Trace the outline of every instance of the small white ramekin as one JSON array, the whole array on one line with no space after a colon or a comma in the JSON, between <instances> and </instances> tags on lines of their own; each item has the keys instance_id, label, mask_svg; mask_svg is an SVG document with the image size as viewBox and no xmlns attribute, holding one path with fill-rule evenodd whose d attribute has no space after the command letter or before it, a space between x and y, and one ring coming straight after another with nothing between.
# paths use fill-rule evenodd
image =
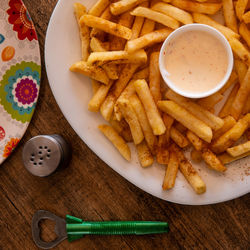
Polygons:
<instances>
[{"instance_id":1,"label":"small white ramekin","mask_svg":"<svg viewBox=\"0 0 250 250\"><path fill-rule=\"evenodd\" d=\"M224 36L224 35L212 27L202 24L188 24L179 28L174 31L167 37L162 46L160 51L159 62L159 66L161 74L165 82L168 86L170 88L177 93L183 96L191 98L201 98L206 97L213 94L219 90L224 86L231 74L233 67L233 61L234 63L233 54L230 45ZM213 88L208 91L197 93L186 92L180 88L179 88L168 78L167 77L167 72L165 68L165 58L168 54L163 52L165 51L167 45L170 41L172 42L182 33L190 31L197 31L197 30L206 32L220 40L224 46L226 50L228 59L228 65L226 73L222 80Z\"/></svg>"}]
</instances>

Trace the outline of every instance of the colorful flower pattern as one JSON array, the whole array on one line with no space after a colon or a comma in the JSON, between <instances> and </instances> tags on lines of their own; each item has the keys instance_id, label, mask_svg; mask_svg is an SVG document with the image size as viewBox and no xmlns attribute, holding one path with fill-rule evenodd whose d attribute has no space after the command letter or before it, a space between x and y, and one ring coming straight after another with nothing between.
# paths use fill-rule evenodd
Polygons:
<instances>
[{"instance_id":1,"label":"colorful flower pattern","mask_svg":"<svg viewBox=\"0 0 250 250\"><path fill-rule=\"evenodd\" d=\"M13 30L17 32L18 34L18 38L21 40L28 38L29 41L32 41L33 39L37 40L37 36L34 27L30 16L26 8L23 4L21 0L10 0L9 3L10 8L7 11L7 12L9 16L8 20L10 24L13 24Z\"/></svg>"},{"instance_id":2,"label":"colorful flower pattern","mask_svg":"<svg viewBox=\"0 0 250 250\"><path fill-rule=\"evenodd\" d=\"M0 102L10 115L11 114L12 118L24 123L28 121L35 107L38 95L39 88L40 84L40 66L32 62L23 62L13 65L10 69L6 71L0 84Z\"/></svg>"},{"instance_id":3,"label":"colorful flower pattern","mask_svg":"<svg viewBox=\"0 0 250 250\"><path fill-rule=\"evenodd\" d=\"M3 155L4 158L8 157L16 147L18 144L20 140L19 138L11 138L10 141L9 140L5 146L4 150Z\"/></svg>"},{"instance_id":4,"label":"colorful flower pattern","mask_svg":"<svg viewBox=\"0 0 250 250\"><path fill-rule=\"evenodd\" d=\"M1 47L0 54L0 164L10 155L18 144L22 136L26 130L30 121L35 108L38 97L40 85L40 77L41 73L39 45L37 40L37 36L31 19L24 5L21 0L6 0L0 8L0 27L2 27L0 35L0 43Z\"/></svg>"}]
</instances>

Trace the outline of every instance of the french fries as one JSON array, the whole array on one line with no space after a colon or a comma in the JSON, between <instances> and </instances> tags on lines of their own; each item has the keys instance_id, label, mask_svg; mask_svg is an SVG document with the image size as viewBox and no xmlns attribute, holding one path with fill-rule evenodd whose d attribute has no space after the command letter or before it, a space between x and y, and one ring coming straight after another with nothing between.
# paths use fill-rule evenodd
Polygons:
<instances>
[{"instance_id":1,"label":"french fries","mask_svg":"<svg viewBox=\"0 0 250 250\"><path fill-rule=\"evenodd\" d=\"M175 183L176 176L178 171L179 165L178 159L176 154L174 150L170 150L169 163L167 164L164 178L162 187L164 191L165 190L170 189L174 187Z\"/></svg>"},{"instance_id":2,"label":"french fries","mask_svg":"<svg viewBox=\"0 0 250 250\"><path fill-rule=\"evenodd\" d=\"M161 2L159 2L154 5L153 5L152 9L159 12L163 13L171 17L184 24L189 24L193 23L193 19L191 14L183 10L173 6L172 5Z\"/></svg>"},{"instance_id":3,"label":"french fries","mask_svg":"<svg viewBox=\"0 0 250 250\"><path fill-rule=\"evenodd\" d=\"M141 3L147 1L145 0L122 0L111 4L110 7L110 9L113 15L119 15L133 8Z\"/></svg>"},{"instance_id":4,"label":"french fries","mask_svg":"<svg viewBox=\"0 0 250 250\"><path fill-rule=\"evenodd\" d=\"M131 29L128 28L116 23L106 20L102 18L97 17L90 15L86 14L81 16L80 23L81 25L84 24L88 26L93 28L97 28L104 31L108 33L125 39L128 40L131 38L132 34L132 33Z\"/></svg>"},{"instance_id":5,"label":"french fries","mask_svg":"<svg viewBox=\"0 0 250 250\"><path fill-rule=\"evenodd\" d=\"M186 135L188 139L192 144L197 151L201 151L203 147L203 141L191 131L189 129L186 134Z\"/></svg>"},{"instance_id":6,"label":"french fries","mask_svg":"<svg viewBox=\"0 0 250 250\"><path fill-rule=\"evenodd\" d=\"M206 190L206 186L204 182L198 174L191 164L186 158L181 150L176 146L175 145L174 149L177 155L177 157L179 161L179 167L181 172L190 184L197 194L201 194L205 192Z\"/></svg>"},{"instance_id":7,"label":"french fries","mask_svg":"<svg viewBox=\"0 0 250 250\"><path fill-rule=\"evenodd\" d=\"M128 161L130 161L131 157L131 155L130 150L128 146L124 140L111 126L105 125L99 125L98 127L101 132L107 137L118 150L123 157Z\"/></svg>"},{"instance_id":8,"label":"french fries","mask_svg":"<svg viewBox=\"0 0 250 250\"><path fill-rule=\"evenodd\" d=\"M144 80L136 80L134 83L135 88L138 95L145 109L148 119L153 131L154 135L159 135L163 134L166 130L166 128L157 108L156 104L155 104L146 81Z\"/></svg>"},{"instance_id":9,"label":"french fries","mask_svg":"<svg viewBox=\"0 0 250 250\"><path fill-rule=\"evenodd\" d=\"M198 99L200 100L196 103L198 104L206 109L208 109L208 110L212 108L219 102L223 99L223 95L218 92L216 92L216 93L204 98Z\"/></svg>"},{"instance_id":10,"label":"french fries","mask_svg":"<svg viewBox=\"0 0 250 250\"><path fill-rule=\"evenodd\" d=\"M233 147L227 149L227 153L234 157L237 157L244 154L248 152L250 152L250 141L248 141L244 143Z\"/></svg>"},{"instance_id":11,"label":"french fries","mask_svg":"<svg viewBox=\"0 0 250 250\"><path fill-rule=\"evenodd\" d=\"M197 163L201 162L202 161L202 157L201 152L197 150L194 148L192 149L194 150L192 150L190 155L192 160Z\"/></svg>"},{"instance_id":12,"label":"french fries","mask_svg":"<svg viewBox=\"0 0 250 250\"><path fill-rule=\"evenodd\" d=\"M222 5L221 3L199 3L187 0L172 0L171 3L175 6L182 9L187 11L201 13L208 14L212 15L218 12Z\"/></svg>"},{"instance_id":13,"label":"french fries","mask_svg":"<svg viewBox=\"0 0 250 250\"><path fill-rule=\"evenodd\" d=\"M144 0L98 0L87 14L85 6L78 3L74 4L74 10L79 30L81 42L81 59L70 67L71 71L81 73L91 78L93 95L88 104L89 111L100 112L103 117L111 125L100 125L99 129L112 143L126 160L131 161L131 152L126 142L133 142L137 152L138 161L142 167L148 167L152 165L155 159L160 164L167 165L162 186L163 190L174 188L177 173L179 169L197 194L203 194L206 190L206 185L184 155L184 148L192 144L190 158L197 163L203 161L212 169L223 173L227 168L223 165L250 155L250 34L248 22L250 22L249 1L245 0L177 0L150 1ZM163 83L159 69L159 51L163 42L173 30L184 24L190 24L194 22L210 25L222 33L228 40L234 53L234 68L226 84L218 91L212 95L198 100L182 97L171 90ZM210 17L218 12L223 7L225 26ZM220 101L224 101L224 105L217 117L217 107L221 106ZM237 146L240 137L249 140ZM233 89L228 97L228 88Z\"/></svg>"},{"instance_id":14,"label":"french fries","mask_svg":"<svg viewBox=\"0 0 250 250\"><path fill-rule=\"evenodd\" d=\"M219 137L225 133L230 129L236 124L236 120L231 116L230 115L226 116L223 120L224 120L224 124L223 127L213 133L213 140L217 139Z\"/></svg>"},{"instance_id":15,"label":"french fries","mask_svg":"<svg viewBox=\"0 0 250 250\"><path fill-rule=\"evenodd\" d=\"M239 28L239 32L240 34L246 42L249 48L250 46L250 32L245 23L241 23Z\"/></svg>"},{"instance_id":16,"label":"french fries","mask_svg":"<svg viewBox=\"0 0 250 250\"><path fill-rule=\"evenodd\" d=\"M171 17L168 16L158 12L152 10L148 8L142 7L138 7L131 12L130 11L131 15L145 17L149 19L162 24L170 28L175 29L179 27L180 26L179 22Z\"/></svg>"},{"instance_id":17,"label":"french fries","mask_svg":"<svg viewBox=\"0 0 250 250\"><path fill-rule=\"evenodd\" d=\"M114 106L116 102L116 101L124 89L127 85L132 76L136 70L138 66L137 64L126 64L123 68L119 78L113 85L113 86L110 90L106 98L102 104L100 110L101 113L105 120L109 121L113 112Z\"/></svg>"},{"instance_id":18,"label":"french fries","mask_svg":"<svg viewBox=\"0 0 250 250\"><path fill-rule=\"evenodd\" d=\"M155 102L156 104L160 99L161 101L161 96L160 83L161 77L159 67L159 52L154 52L150 54L149 71L149 85L150 91L152 95Z\"/></svg>"},{"instance_id":19,"label":"french fries","mask_svg":"<svg viewBox=\"0 0 250 250\"><path fill-rule=\"evenodd\" d=\"M81 25L80 23L80 19L82 15L86 14L86 7L79 3L74 3L74 11L76 18L78 24L80 37L81 41L81 45L82 59L84 61L86 61L89 55L89 28L85 25Z\"/></svg>"},{"instance_id":20,"label":"french fries","mask_svg":"<svg viewBox=\"0 0 250 250\"><path fill-rule=\"evenodd\" d=\"M235 69L237 73L240 84L242 84L242 83L247 72L247 68L246 64L241 61L242 60L236 59L235 58L234 63Z\"/></svg>"},{"instance_id":21,"label":"french fries","mask_svg":"<svg viewBox=\"0 0 250 250\"><path fill-rule=\"evenodd\" d=\"M133 79L148 79L149 75L149 67L145 67L145 68L137 72L133 75Z\"/></svg>"},{"instance_id":22,"label":"french fries","mask_svg":"<svg viewBox=\"0 0 250 250\"><path fill-rule=\"evenodd\" d=\"M247 24L250 23L250 11L246 12L242 17L243 21Z\"/></svg>"},{"instance_id":23,"label":"french fries","mask_svg":"<svg viewBox=\"0 0 250 250\"><path fill-rule=\"evenodd\" d=\"M101 85L91 99L88 104L88 110L94 112L98 112L107 95L109 90L111 87L113 83L113 81L110 81L110 83L106 85Z\"/></svg>"},{"instance_id":24,"label":"french fries","mask_svg":"<svg viewBox=\"0 0 250 250\"><path fill-rule=\"evenodd\" d=\"M235 142L239 139L249 126L250 118L250 113L241 118L230 130L229 130L221 136L214 141L211 145L211 148L213 152L217 153L221 153L223 152Z\"/></svg>"},{"instance_id":25,"label":"french fries","mask_svg":"<svg viewBox=\"0 0 250 250\"><path fill-rule=\"evenodd\" d=\"M90 66L86 63L88 62L81 61L73 64L70 68L71 71L74 72L80 73L84 75L94 79L107 85L110 83L110 80L107 75L105 71L100 67L93 65Z\"/></svg>"},{"instance_id":26,"label":"french fries","mask_svg":"<svg viewBox=\"0 0 250 250\"><path fill-rule=\"evenodd\" d=\"M245 157L250 156L250 152L246 152L248 153L245 153L239 156L235 157L233 157L226 153L224 153L218 156L219 160L224 164L228 164L237 160L241 159Z\"/></svg>"},{"instance_id":27,"label":"french fries","mask_svg":"<svg viewBox=\"0 0 250 250\"><path fill-rule=\"evenodd\" d=\"M153 156L152 156L147 144L144 139L141 143L136 145L137 152L140 163L142 167L147 167L152 165L154 161L154 160Z\"/></svg>"},{"instance_id":28,"label":"french fries","mask_svg":"<svg viewBox=\"0 0 250 250\"><path fill-rule=\"evenodd\" d=\"M245 11L246 5L247 7L248 0L237 0L236 2L235 11L236 9L236 14L239 20L241 21L242 19L242 17Z\"/></svg>"},{"instance_id":29,"label":"french fries","mask_svg":"<svg viewBox=\"0 0 250 250\"><path fill-rule=\"evenodd\" d=\"M92 7L89 11L88 14L99 17L103 12L109 4L109 0L98 0Z\"/></svg>"},{"instance_id":30,"label":"french fries","mask_svg":"<svg viewBox=\"0 0 250 250\"><path fill-rule=\"evenodd\" d=\"M211 169L221 172L223 172L227 170L227 169L222 163L211 150L206 147L203 147L201 151L202 157L203 159Z\"/></svg>"},{"instance_id":31,"label":"french fries","mask_svg":"<svg viewBox=\"0 0 250 250\"><path fill-rule=\"evenodd\" d=\"M205 24L211 26L221 32L228 40L234 38L238 39L239 38L239 34L236 33L232 30L231 29L220 24L209 17L203 14L197 13L193 13L193 18L194 22L199 23Z\"/></svg>"},{"instance_id":32,"label":"french fries","mask_svg":"<svg viewBox=\"0 0 250 250\"><path fill-rule=\"evenodd\" d=\"M151 32L145 35L133 40L128 41L125 49L130 53L134 52L138 50L149 46L160 42L163 42L172 31L172 30L165 28L167 29L163 29Z\"/></svg>"},{"instance_id":33,"label":"french fries","mask_svg":"<svg viewBox=\"0 0 250 250\"><path fill-rule=\"evenodd\" d=\"M152 129L150 125L144 108L141 102L138 97L134 94L129 99L130 102L136 114L140 124L146 141L148 146L149 147L152 154L154 155L155 153L156 148L157 140L156 136L154 135ZM134 82L133 80L132 85Z\"/></svg>"},{"instance_id":34,"label":"french fries","mask_svg":"<svg viewBox=\"0 0 250 250\"><path fill-rule=\"evenodd\" d=\"M246 103L247 98L249 98L250 92L250 67L249 67L244 79L238 91L232 104L232 106L230 114L231 114L237 121L240 116L242 112L243 108Z\"/></svg>"},{"instance_id":35,"label":"french fries","mask_svg":"<svg viewBox=\"0 0 250 250\"><path fill-rule=\"evenodd\" d=\"M164 112L168 113L170 115L185 126L186 127L192 131L198 136L207 142L210 143L212 138L212 131L210 127L208 126L203 122L194 116L185 109L176 103L172 101L159 101L158 103L158 107Z\"/></svg>"},{"instance_id":36,"label":"french fries","mask_svg":"<svg viewBox=\"0 0 250 250\"><path fill-rule=\"evenodd\" d=\"M227 82L226 83L219 91L220 94L224 94L226 91L228 89L233 85L237 83L238 79L238 77L235 71L233 70Z\"/></svg>"},{"instance_id":37,"label":"french fries","mask_svg":"<svg viewBox=\"0 0 250 250\"><path fill-rule=\"evenodd\" d=\"M235 32L238 33L238 30L236 17L234 9L233 0L222 0L223 8L223 12L226 25Z\"/></svg>"},{"instance_id":38,"label":"french fries","mask_svg":"<svg viewBox=\"0 0 250 250\"><path fill-rule=\"evenodd\" d=\"M166 94L166 97L175 102L183 107L184 107L191 113L202 121L213 129L216 130L222 127L224 123L224 121L220 118L216 116L207 110L200 106L194 102L193 102L187 98L183 97L179 95L173 91L172 90L168 90Z\"/></svg>"},{"instance_id":39,"label":"french fries","mask_svg":"<svg viewBox=\"0 0 250 250\"><path fill-rule=\"evenodd\" d=\"M185 136L181 133L174 127L172 126L170 130L170 137L179 147L183 148L188 146L189 144L189 142Z\"/></svg>"},{"instance_id":40,"label":"french fries","mask_svg":"<svg viewBox=\"0 0 250 250\"><path fill-rule=\"evenodd\" d=\"M239 84L235 84L235 85L229 95L227 99L219 113L219 117L223 118L229 115L230 113L232 108L232 104L236 96L239 89Z\"/></svg>"},{"instance_id":41,"label":"french fries","mask_svg":"<svg viewBox=\"0 0 250 250\"><path fill-rule=\"evenodd\" d=\"M129 125L133 139L133 140L135 144L136 145L140 143L141 143L144 138L143 132L142 131L141 126L139 122L136 114L131 104L128 100L121 100L123 101L119 102L119 107L124 118Z\"/></svg>"},{"instance_id":42,"label":"french fries","mask_svg":"<svg viewBox=\"0 0 250 250\"><path fill-rule=\"evenodd\" d=\"M143 50L139 50L132 54L131 54L126 51L116 51L96 52L92 52L89 56L87 62L88 65L92 65L96 62L100 62L102 66L105 62L111 61L115 62L119 60L119 63L132 63L136 64L137 63L142 64L146 63L147 59L147 55L145 51Z\"/></svg>"},{"instance_id":43,"label":"french fries","mask_svg":"<svg viewBox=\"0 0 250 250\"><path fill-rule=\"evenodd\" d=\"M230 38L232 39L229 39L229 42L232 49L235 54L244 62L249 66L250 66L250 53L242 43L238 40L234 38Z\"/></svg>"}]
</instances>

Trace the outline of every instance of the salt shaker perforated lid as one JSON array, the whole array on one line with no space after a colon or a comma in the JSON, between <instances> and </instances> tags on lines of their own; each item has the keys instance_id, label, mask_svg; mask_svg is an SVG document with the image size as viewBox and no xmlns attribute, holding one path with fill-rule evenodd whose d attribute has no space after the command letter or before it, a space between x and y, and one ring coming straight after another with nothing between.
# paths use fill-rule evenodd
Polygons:
<instances>
[{"instance_id":1,"label":"salt shaker perforated lid","mask_svg":"<svg viewBox=\"0 0 250 250\"><path fill-rule=\"evenodd\" d=\"M62 136L54 134L56 135L39 135L32 138L25 143L22 154L23 162L27 170L32 174L36 176L43 177L47 176L53 173L59 166L67 163L69 159L70 153L70 149L67 143Z\"/></svg>"}]
</instances>

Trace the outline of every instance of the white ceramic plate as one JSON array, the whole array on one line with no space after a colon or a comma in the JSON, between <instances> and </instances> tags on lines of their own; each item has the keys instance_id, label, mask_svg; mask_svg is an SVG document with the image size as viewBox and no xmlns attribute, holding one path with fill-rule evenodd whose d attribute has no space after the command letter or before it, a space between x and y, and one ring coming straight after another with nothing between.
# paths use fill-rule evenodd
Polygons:
<instances>
[{"instance_id":1,"label":"white ceramic plate","mask_svg":"<svg viewBox=\"0 0 250 250\"><path fill-rule=\"evenodd\" d=\"M239 161L234 164L229 165L228 170L223 174L210 170L203 164L193 164L206 183L207 187L207 193L200 195L196 194L184 178L182 174L178 173L175 186L172 190L166 191L162 191L162 183L164 175L164 167L156 164L154 166L144 169L140 167L134 148L131 145L132 153L132 160L130 163L123 159L110 142L101 134L97 128L99 124L104 123L104 119L98 114L92 113L87 110L87 104L92 95L91 84L90 79L79 74L73 73L69 71L69 67L75 62L81 59L80 45L78 29L73 12L73 6L74 0L60 0L55 8L48 27L45 46L45 57L47 73L52 91L64 115L76 132L87 145L104 161L117 172L136 186L149 193L162 199L177 203L195 205L216 203L232 199L240 196L249 192L249 188L250 177L246 175L245 171L249 171L249 158ZM81 1L88 9L96 0L86 1Z\"/></svg>"},{"instance_id":2,"label":"white ceramic plate","mask_svg":"<svg viewBox=\"0 0 250 250\"><path fill-rule=\"evenodd\" d=\"M26 130L32 117L37 102L40 86L40 80L41 70L39 44L37 38L34 26L26 8L21 0L0 0L0 81L0 164L11 154L19 142Z\"/></svg>"}]
</instances>

